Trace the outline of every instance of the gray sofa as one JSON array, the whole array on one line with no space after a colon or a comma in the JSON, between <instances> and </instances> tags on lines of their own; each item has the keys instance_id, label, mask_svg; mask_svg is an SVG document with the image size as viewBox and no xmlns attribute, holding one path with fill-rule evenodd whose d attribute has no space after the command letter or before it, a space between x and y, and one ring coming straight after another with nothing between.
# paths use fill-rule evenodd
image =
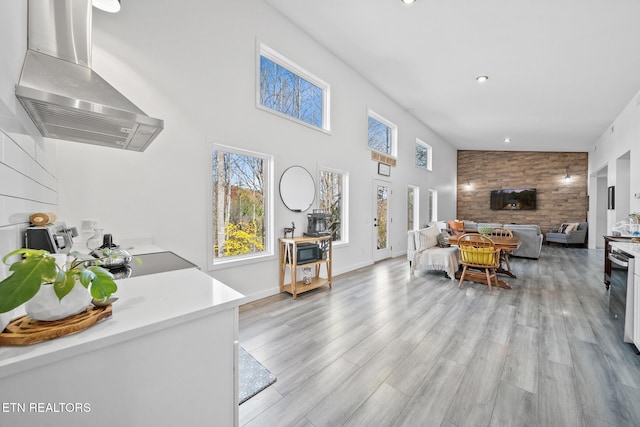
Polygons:
<instances>
[{"instance_id":1,"label":"gray sofa","mask_svg":"<svg viewBox=\"0 0 640 427\"><path fill-rule=\"evenodd\" d=\"M539 226L537 225L527 225L505 224L504 227L511 230L515 236L519 237L522 243L519 248L511 253L512 256L538 259L540 256L543 240L543 235Z\"/></svg>"},{"instance_id":2,"label":"gray sofa","mask_svg":"<svg viewBox=\"0 0 640 427\"><path fill-rule=\"evenodd\" d=\"M578 222L577 228L567 233L558 231L551 231L546 234L546 240L549 244L551 242L563 244L567 246L573 244L584 245L586 241L588 228L588 222Z\"/></svg>"},{"instance_id":3,"label":"gray sofa","mask_svg":"<svg viewBox=\"0 0 640 427\"><path fill-rule=\"evenodd\" d=\"M518 249L512 252L512 256L537 259L540 257L542 245L544 237L539 226L526 224L521 225L511 224L489 223L481 223L470 221L464 221L465 232L478 232L478 228L490 226L491 227L503 227L511 230L515 236L519 237L522 243Z\"/></svg>"}]
</instances>

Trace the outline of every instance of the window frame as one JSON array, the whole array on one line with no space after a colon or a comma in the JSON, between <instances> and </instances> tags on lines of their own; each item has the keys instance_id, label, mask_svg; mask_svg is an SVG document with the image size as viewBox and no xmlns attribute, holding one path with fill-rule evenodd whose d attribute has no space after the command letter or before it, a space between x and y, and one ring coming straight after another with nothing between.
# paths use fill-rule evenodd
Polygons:
<instances>
[{"instance_id":1,"label":"window frame","mask_svg":"<svg viewBox=\"0 0 640 427\"><path fill-rule=\"evenodd\" d=\"M428 171L432 172L433 158L433 150L431 146L418 138L416 138L415 153L414 151L415 157L415 166L419 169ZM427 153L427 165L425 166L420 165L417 163L418 159L418 147L426 149Z\"/></svg>"},{"instance_id":2,"label":"window frame","mask_svg":"<svg viewBox=\"0 0 640 427\"><path fill-rule=\"evenodd\" d=\"M413 190L413 210L412 214L413 228L411 229L407 226L407 231L414 231L420 229L419 221L420 215L419 217L420 211L420 187L416 185L408 184L407 189L407 211L409 208L409 201L410 203L409 194L409 189Z\"/></svg>"},{"instance_id":3,"label":"window frame","mask_svg":"<svg viewBox=\"0 0 640 427\"><path fill-rule=\"evenodd\" d=\"M256 107L259 109L308 127L326 133L330 133L331 129L330 112L330 84L326 82L292 61L272 48L262 43L257 43L256 68ZM317 126L263 105L260 98L261 88L261 83L260 79L261 73L261 69L260 64L262 56L282 67L299 77L318 87L322 90L322 127Z\"/></svg>"},{"instance_id":4,"label":"window frame","mask_svg":"<svg viewBox=\"0 0 640 427\"><path fill-rule=\"evenodd\" d=\"M398 126L389 120L369 108L367 111L367 148L372 151L396 158L397 158L398 144ZM385 125L391 129L391 143L390 152L386 153L375 149L369 146L368 119L371 118Z\"/></svg>"},{"instance_id":5,"label":"window frame","mask_svg":"<svg viewBox=\"0 0 640 427\"><path fill-rule=\"evenodd\" d=\"M318 168L317 183L318 181L317 192L318 208L320 205L320 194L321 172L327 172L342 175L342 206L343 206L341 214L341 239L333 241L333 246L342 245L347 245L349 242L349 172L342 170L320 165Z\"/></svg>"},{"instance_id":6,"label":"window frame","mask_svg":"<svg viewBox=\"0 0 640 427\"><path fill-rule=\"evenodd\" d=\"M207 267L209 271L269 260L275 258L274 219L274 155L240 148L214 142L208 145L208 157L209 161L208 174L208 191L207 204L208 232ZM217 150L242 155L260 158L264 161L264 185L263 194L265 218L264 222L265 232L264 250L257 253L237 255L215 259L214 248L215 241L214 230L213 198L214 184L213 176L214 168L213 153Z\"/></svg>"},{"instance_id":7,"label":"window frame","mask_svg":"<svg viewBox=\"0 0 640 427\"><path fill-rule=\"evenodd\" d=\"M429 217L428 222L438 222L438 190L429 188L428 191L428 200L429 204L428 213Z\"/></svg>"}]
</instances>

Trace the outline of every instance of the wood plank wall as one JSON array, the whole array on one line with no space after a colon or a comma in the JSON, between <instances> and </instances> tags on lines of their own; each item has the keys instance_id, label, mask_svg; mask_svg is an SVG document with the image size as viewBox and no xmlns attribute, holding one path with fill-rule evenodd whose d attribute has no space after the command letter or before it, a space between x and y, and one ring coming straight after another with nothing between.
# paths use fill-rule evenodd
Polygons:
<instances>
[{"instance_id":1,"label":"wood plank wall","mask_svg":"<svg viewBox=\"0 0 640 427\"><path fill-rule=\"evenodd\" d=\"M460 150L457 154L457 219L485 222L525 224L538 224L544 234L564 222L586 221L588 206L588 152L519 152L497 151L474 151ZM525 188L532 187L537 189L537 209L518 211L490 210L490 194L491 190ZM563 179L568 172L572 179L568 183Z\"/></svg>"},{"instance_id":2,"label":"wood plank wall","mask_svg":"<svg viewBox=\"0 0 640 427\"><path fill-rule=\"evenodd\" d=\"M56 176L56 141L36 141L29 135L6 131L0 128L0 258L12 250L23 246L24 229L28 226L30 213L39 212L57 212L58 200L58 184ZM7 267L0 263L0 280L8 274Z\"/></svg>"}]
</instances>

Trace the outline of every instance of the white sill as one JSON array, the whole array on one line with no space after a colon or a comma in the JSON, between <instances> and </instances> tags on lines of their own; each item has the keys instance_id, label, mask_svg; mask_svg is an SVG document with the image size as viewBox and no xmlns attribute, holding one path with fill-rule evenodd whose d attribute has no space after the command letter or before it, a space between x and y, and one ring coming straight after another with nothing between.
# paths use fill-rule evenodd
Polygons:
<instances>
[{"instance_id":1,"label":"white sill","mask_svg":"<svg viewBox=\"0 0 640 427\"><path fill-rule=\"evenodd\" d=\"M274 254L260 254L262 255L235 257L231 259L221 260L212 261L210 260L207 267L207 271L214 271L224 269L244 266L257 263L262 262L277 260L277 256Z\"/></svg>"}]
</instances>

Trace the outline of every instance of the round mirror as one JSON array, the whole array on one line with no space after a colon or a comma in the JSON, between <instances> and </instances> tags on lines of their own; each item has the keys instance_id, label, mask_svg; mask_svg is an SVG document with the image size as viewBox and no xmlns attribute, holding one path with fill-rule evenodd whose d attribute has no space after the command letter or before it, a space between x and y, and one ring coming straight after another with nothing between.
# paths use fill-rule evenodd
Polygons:
<instances>
[{"instance_id":1,"label":"round mirror","mask_svg":"<svg viewBox=\"0 0 640 427\"><path fill-rule=\"evenodd\" d=\"M283 202L288 209L295 212L302 212L308 210L315 198L315 186L314 181L310 173L304 168L300 166L292 166L283 173L280 180L280 195Z\"/></svg>"}]
</instances>

